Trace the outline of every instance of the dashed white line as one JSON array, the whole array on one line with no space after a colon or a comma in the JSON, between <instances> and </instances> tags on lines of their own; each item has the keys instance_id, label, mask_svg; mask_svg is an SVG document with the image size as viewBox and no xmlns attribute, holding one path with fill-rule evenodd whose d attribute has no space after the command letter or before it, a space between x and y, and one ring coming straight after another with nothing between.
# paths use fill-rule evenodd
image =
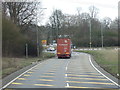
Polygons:
<instances>
[{"instance_id":1,"label":"dashed white line","mask_svg":"<svg viewBox=\"0 0 120 90\"><path fill-rule=\"evenodd\" d=\"M69 86L68 82L66 87L70 87Z\"/></svg>"},{"instance_id":2,"label":"dashed white line","mask_svg":"<svg viewBox=\"0 0 120 90\"><path fill-rule=\"evenodd\" d=\"M93 64L91 60L91 56L89 54L89 59L90 63L93 67L94 69L95 67L95 71L96 70L106 78L119 87L120 87L120 85L115 82L109 78L97 69Z\"/></svg>"},{"instance_id":3,"label":"dashed white line","mask_svg":"<svg viewBox=\"0 0 120 90\"><path fill-rule=\"evenodd\" d=\"M67 77L67 74L64 75Z\"/></svg>"},{"instance_id":4,"label":"dashed white line","mask_svg":"<svg viewBox=\"0 0 120 90\"><path fill-rule=\"evenodd\" d=\"M67 71L67 66L66 69Z\"/></svg>"}]
</instances>

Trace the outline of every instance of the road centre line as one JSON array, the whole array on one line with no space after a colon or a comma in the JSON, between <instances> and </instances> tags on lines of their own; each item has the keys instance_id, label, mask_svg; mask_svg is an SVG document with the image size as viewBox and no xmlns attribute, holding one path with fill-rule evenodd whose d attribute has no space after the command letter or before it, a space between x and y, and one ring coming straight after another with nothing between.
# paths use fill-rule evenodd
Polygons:
<instances>
[{"instance_id":1,"label":"road centre line","mask_svg":"<svg viewBox=\"0 0 120 90\"><path fill-rule=\"evenodd\" d=\"M68 82L66 87L70 87L69 86Z\"/></svg>"},{"instance_id":2,"label":"road centre line","mask_svg":"<svg viewBox=\"0 0 120 90\"><path fill-rule=\"evenodd\" d=\"M67 74L64 75L67 77Z\"/></svg>"},{"instance_id":3,"label":"road centre line","mask_svg":"<svg viewBox=\"0 0 120 90\"><path fill-rule=\"evenodd\" d=\"M65 68L67 72L68 66L68 65L70 62L69 60ZM69 87L69 83L68 82L66 87ZM66 72L65 77L67 77L68 76Z\"/></svg>"},{"instance_id":4,"label":"road centre line","mask_svg":"<svg viewBox=\"0 0 120 90\"><path fill-rule=\"evenodd\" d=\"M89 59L90 63L93 67L94 69L95 67L95 71L96 70L106 78L119 87L120 87L120 85L112 80L112 79L109 78L96 68L93 64L91 60L91 56L89 54Z\"/></svg>"}]
</instances>

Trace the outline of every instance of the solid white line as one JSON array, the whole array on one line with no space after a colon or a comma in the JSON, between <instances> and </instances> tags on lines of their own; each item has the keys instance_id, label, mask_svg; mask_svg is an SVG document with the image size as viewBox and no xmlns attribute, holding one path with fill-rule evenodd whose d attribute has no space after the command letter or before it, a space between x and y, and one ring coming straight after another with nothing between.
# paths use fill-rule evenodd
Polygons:
<instances>
[{"instance_id":1,"label":"solid white line","mask_svg":"<svg viewBox=\"0 0 120 90\"><path fill-rule=\"evenodd\" d=\"M93 64L91 60L91 56L89 54L89 59L90 63L93 67L94 68L101 74L106 78L119 87L120 87L120 85L115 82L109 78L97 69Z\"/></svg>"},{"instance_id":2,"label":"solid white line","mask_svg":"<svg viewBox=\"0 0 120 90\"><path fill-rule=\"evenodd\" d=\"M0 89L1 90L5 88L17 79L29 71L36 67L38 67L36 66L40 64L38 64L36 65L33 67L32 67L26 71L21 74L17 77L5 85L1 88Z\"/></svg>"}]
</instances>

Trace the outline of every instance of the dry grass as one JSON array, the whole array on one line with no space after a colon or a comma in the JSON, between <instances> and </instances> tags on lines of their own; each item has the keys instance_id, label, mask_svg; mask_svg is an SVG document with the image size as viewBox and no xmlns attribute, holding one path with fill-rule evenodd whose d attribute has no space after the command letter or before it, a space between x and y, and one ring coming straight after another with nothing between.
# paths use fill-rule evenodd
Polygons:
<instances>
[{"instance_id":1,"label":"dry grass","mask_svg":"<svg viewBox=\"0 0 120 90\"><path fill-rule=\"evenodd\" d=\"M22 58L9 58L3 57L2 60L2 78L5 77L10 74L18 70L31 64L34 62L44 60L48 58L51 58L55 56L55 54L47 53L43 53L43 55L39 58L26 58L28 59Z\"/></svg>"}]
</instances>

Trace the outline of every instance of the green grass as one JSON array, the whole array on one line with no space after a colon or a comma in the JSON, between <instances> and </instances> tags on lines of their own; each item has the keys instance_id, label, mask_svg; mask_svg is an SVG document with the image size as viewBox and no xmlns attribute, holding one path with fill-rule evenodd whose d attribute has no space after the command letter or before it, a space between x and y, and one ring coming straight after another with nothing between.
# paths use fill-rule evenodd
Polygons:
<instances>
[{"instance_id":1,"label":"green grass","mask_svg":"<svg viewBox=\"0 0 120 90\"><path fill-rule=\"evenodd\" d=\"M105 70L110 73L114 76L120 79L120 76L117 76L118 72L118 51L113 49L102 49L104 50L91 51L87 50L89 51L83 51L77 50L77 52L81 52L88 53L92 55L94 59L98 64L99 65Z\"/></svg>"},{"instance_id":2,"label":"green grass","mask_svg":"<svg viewBox=\"0 0 120 90\"><path fill-rule=\"evenodd\" d=\"M51 53L44 53L38 58L36 58L30 57L26 59L27 58L13 58L3 57L2 60L2 78L7 77L5 76L9 75L14 72L20 69L22 69L22 68L27 66L33 63L34 62L40 61L43 60L50 58L55 57L55 54Z\"/></svg>"}]
</instances>

